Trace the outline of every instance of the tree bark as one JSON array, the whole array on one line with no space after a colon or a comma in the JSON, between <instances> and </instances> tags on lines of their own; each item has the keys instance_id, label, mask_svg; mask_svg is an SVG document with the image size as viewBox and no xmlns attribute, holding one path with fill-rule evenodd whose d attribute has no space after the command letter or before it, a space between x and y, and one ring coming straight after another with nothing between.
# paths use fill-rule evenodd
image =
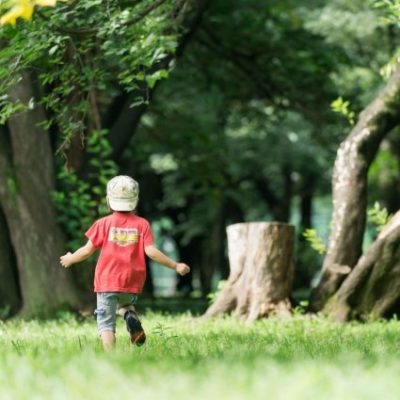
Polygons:
<instances>
[{"instance_id":1,"label":"tree bark","mask_svg":"<svg viewBox=\"0 0 400 400\"><path fill-rule=\"evenodd\" d=\"M367 193L367 177L368 169L376 154L382 140L400 121L400 65L382 92L361 114L357 123L349 135L339 147L334 167L333 178L333 205L332 228L328 245L327 254L324 260L320 282L312 292L310 305L313 311L320 311L329 299L337 290L345 277L343 273L353 269L361 254L361 249L366 219Z\"/></svg>"},{"instance_id":2,"label":"tree bark","mask_svg":"<svg viewBox=\"0 0 400 400\"><path fill-rule=\"evenodd\" d=\"M78 306L78 298L69 273L60 266L59 257L64 251L63 236L56 223L56 218L50 194L54 190L53 159L48 134L38 124L46 118L42 106L36 105L33 109L19 113L8 120L9 142L4 131L0 138L0 181L5 183L0 186L0 201L4 211L16 257L23 304L21 315L29 316L47 315L56 310L62 305ZM25 72L20 82L10 90L9 95L12 101L20 101L25 104L35 97L33 82L29 73Z\"/></svg>"},{"instance_id":3,"label":"tree bark","mask_svg":"<svg viewBox=\"0 0 400 400\"><path fill-rule=\"evenodd\" d=\"M377 239L360 259L355 267L345 280L336 294L328 303L325 308L326 312L340 322L344 322L354 318L377 318L386 316L394 307L400 303L400 210L397 213L379 235Z\"/></svg>"},{"instance_id":4,"label":"tree bark","mask_svg":"<svg viewBox=\"0 0 400 400\"><path fill-rule=\"evenodd\" d=\"M13 260L10 240L8 234L8 228L1 207L0 208L0 300L0 318L5 318L16 313L21 304L18 281Z\"/></svg>"},{"instance_id":5,"label":"tree bark","mask_svg":"<svg viewBox=\"0 0 400 400\"><path fill-rule=\"evenodd\" d=\"M294 228L290 225L279 223L254 222L256 223L241 223L228 226L227 230L228 238L228 250L230 265L230 275L228 280L216 300L205 313L205 317L213 317L221 314L233 312L239 317L250 322L273 314L284 315L289 314L290 306L289 298L293 277L293 268Z\"/></svg>"}]
</instances>

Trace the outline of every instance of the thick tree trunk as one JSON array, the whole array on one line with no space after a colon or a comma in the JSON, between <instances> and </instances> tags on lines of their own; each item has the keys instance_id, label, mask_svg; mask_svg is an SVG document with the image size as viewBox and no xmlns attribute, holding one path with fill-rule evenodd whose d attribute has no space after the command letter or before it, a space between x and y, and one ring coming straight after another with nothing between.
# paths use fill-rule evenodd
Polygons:
<instances>
[{"instance_id":1,"label":"thick tree trunk","mask_svg":"<svg viewBox=\"0 0 400 400\"><path fill-rule=\"evenodd\" d=\"M16 257L23 303L22 314L26 316L46 315L63 305L78 306L78 298L67 271L63 270L59 263L59 257L64 251L63 237L56 223L56 218L50 194L54 190L53 161L48 134L37 125L45 118L43 108L36 104L34 109L19 113L8 120L8 127L10 135L8 140L5 132L1 132L0 155L0 201L4 211ZM34 96L33 83L29 74L24 72L23 78L8 94L13 101L19 100L26 105Z\"/></svg>"},{"instance_id":2,"label":"thick tree trunk","mask_svg":"<svg viewBox=\"0 0 400 400\"><path fill-rule=\"evenodd\" d=\"M12 258L12 253L11 244L8 235L8 228L1 207L0 208L0 318L4 318L16 313L20 306L21 302L17 277L16 268Z\"/></svg>"},{"instance_id":3,"label":"thick tree trunk","mask_svg":"<svg viewBox=\"0 0 400 400\"><path fill-rule=\"evenodd\" d=\"M205 317L212 317L220 314L233 312L239 317L248 321L253 321L260 318L266 317L272 314L287 315L290 309L289 299L293 276L293 266L292 262L294 242L294 228L290 225L279 223L269 223L260 222L256 223L243 223L231 225L227 228L229 261L231 269L229 279L214 303L205 313Z\"/></svg>"},{"instance_id":4,"label":"thick tree trunk","mask_svg":"<svg viewBox=\"0 0 400 400\"><path fill-rule=\"evenodd\" d=\"M399 305L400 299L400 211L398 211L367 251L360 259L356 266L345 280L336 294L328 303L325 308L328 313L340 322L344 322L352 318L381 317L385 316L388 312L393 311L394 306Z\"/></svg>"},{"instance_id":5,"label":"thick tree trunk","mask_svg":"<svg viewBox=\"0 0 400 400\"><path fill-rule=\"evenodd\" d=\"M338 289L344 278L343 271L347 272L355 266L361 254L361 249L366 219L367 191L367 173L382 140L400 121L400 66L379 96L360 114L359 120L350 134L341 145L337 153L333 176L333 204L332 229L328 245L327 255L324 260L320 282L311 295L311 310L316 311L321 310L329 299Z\"/></svg>"}]
</instances>

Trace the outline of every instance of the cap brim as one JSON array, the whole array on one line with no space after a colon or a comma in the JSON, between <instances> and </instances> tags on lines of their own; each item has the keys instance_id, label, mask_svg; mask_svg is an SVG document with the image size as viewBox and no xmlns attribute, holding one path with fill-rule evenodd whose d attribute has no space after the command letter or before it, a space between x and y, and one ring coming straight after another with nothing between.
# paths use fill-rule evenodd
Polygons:
<instances>
[{"instance_id":1,"label":"cap brim","mask_svg":"<svg viewBox=\"0 0 400 400\"><path fill-rule=\"evenodd\" d=\"M136 208L137 202L136 200L118 200L108 198L110 208L115 211L132 211Z\"/></svg>"}]
</instances>

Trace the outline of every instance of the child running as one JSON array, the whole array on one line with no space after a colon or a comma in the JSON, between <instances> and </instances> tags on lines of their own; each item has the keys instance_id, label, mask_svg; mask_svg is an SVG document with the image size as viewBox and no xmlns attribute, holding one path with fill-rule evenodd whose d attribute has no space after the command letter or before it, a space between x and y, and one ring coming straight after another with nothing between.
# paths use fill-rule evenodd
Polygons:
<instances>
[{"instance_id":1,"label":"child running","mask_svg":"<svg viewBox=\"0 0 400 400\"><path fill-rule=\"evenodd\" d=\"M140 346L145 342L146 336L134 306L143 287L146 277L146 271L145 254L154 261L172 269L182 276L186 274L191 270L187 264L174 261L155 247L153 240L153 236L149 222L145 219L135 214L139 196L139 184L129 176L116 176L107 183L107 203L112 213L107 216L96 221L85 234L88 239L86 244L73 253L68 253L60 257L60 262L63 267L67 268L88 258L99 248L100 252L95 271L94 284L94 290L97 295L97 305L96 312L98 330L104 348L109 349L115 347L115 331L117 314L123 317L132 343Z\"/></svg>"}]
</instances>

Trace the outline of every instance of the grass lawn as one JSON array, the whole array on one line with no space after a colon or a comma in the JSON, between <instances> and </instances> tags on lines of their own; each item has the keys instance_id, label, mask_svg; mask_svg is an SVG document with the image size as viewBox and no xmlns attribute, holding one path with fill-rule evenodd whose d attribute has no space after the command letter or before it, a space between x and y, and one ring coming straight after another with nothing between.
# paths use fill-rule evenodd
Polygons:
<instances>
[{"instance_id":1,"label":"grass lawn","mask_svg":"<svg viewBox=\"0 0 400 400\"><path fill-rule=\"evenodd\" d=\"M141 399L324 399L400 399L400 323L396 320L366 324L337 325L322 319L312 319L300 316L287 320L268 319L246 327L231 317L207 322L190 319L189 315L170 316L148 313L142 319L148 335L147 344L140 349L129 344L122 319L118 326L118 343L115 351L108 353L102 352L97 338L94 320L79 322L72 318L57 321L37 322L12 321L0 324L0 399L28 399L111 400L120 398Z\"/></svg>"}]
</instances>

